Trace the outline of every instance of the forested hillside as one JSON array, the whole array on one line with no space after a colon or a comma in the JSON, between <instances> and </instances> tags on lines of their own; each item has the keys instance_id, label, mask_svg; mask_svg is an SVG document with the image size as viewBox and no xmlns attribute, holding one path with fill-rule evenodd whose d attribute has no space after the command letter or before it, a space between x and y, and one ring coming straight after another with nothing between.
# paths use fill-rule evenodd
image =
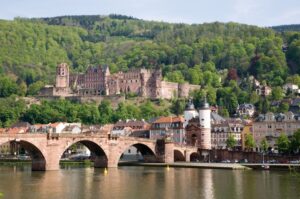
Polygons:
<instances>
[{"instance_id":1,"label":"forested hillside","mask_svg":"<svg viewBox=\"0 0 300 199\"><path fill-rule=\"evenodd\" d=\"M283 32L286 31L300 31L300 24L295 24L291 25L286 25L274 26L271 28L277 31Z\"/></svg>"},{"instance_id":2,"label":"forested hillside","mask_svg":"<svg viewBox=\"0 0 300 199\"><path fill-rule=\"evenodd\" d=\"M255 104L260 112L269 111L269 103L273 100L279 100L283 98L281 86L288 81L300 85L300 33L290 31L278 32L272 29L233 23L183 24L175 24L142 20L120 15L111 15L107 16L69 16L50 18L28 19L18 18L12 21L0 20L0 97L10 97L13 93L21 96L30 95L35 95L43 85L53 83L56 64L65 61L71 66L71 70L83 72L88 65L108 64L112 72L125 71L131 68L152 68L161 67L165 79L176 82L186 82L201 85L203 90L193 94L196 102L207 92L209 103L224 107L222 115L234 114L237 104L248 102ZM255 92L246 78L252 75L263 84L267 84L273 88L273 94L267 98L260 98Z\"/></svg>"}]
</instances>

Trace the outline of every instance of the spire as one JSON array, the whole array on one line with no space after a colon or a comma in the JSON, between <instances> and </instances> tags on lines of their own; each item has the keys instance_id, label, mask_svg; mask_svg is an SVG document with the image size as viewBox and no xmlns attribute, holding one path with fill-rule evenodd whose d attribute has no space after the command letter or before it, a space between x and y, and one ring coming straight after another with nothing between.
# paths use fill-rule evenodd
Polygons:
<instances>
[{"instance_id":1,"label":"spire","mask_svg":"<svg viewBox=\"0 0 300 199\"><path fill-rule=\"evenodd\" d=\"M193 103L192 98L189 98L187 105L186 104L185 110L195 110L195 107Z\"/></svg>"},{"instance_id":2,"label":"spire","mask_svg":"<svg viewBox=\"0 0 300 199\"><path fill-rule=\"evenodd\" d=\"M207 101L207 96L205 95L203 104L202 105L200 109L209 109L210 107L209 103Z\"/></svg>"}]
</instances>

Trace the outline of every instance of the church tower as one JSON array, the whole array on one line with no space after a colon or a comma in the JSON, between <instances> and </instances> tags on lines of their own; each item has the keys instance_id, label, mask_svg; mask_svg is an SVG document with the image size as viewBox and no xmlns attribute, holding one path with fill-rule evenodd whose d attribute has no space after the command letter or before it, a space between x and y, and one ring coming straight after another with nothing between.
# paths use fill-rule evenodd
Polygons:
<instances>
[{"instance_id":1,"label":"church tower","mask_svg":"<svg viewBox=\"0 0 300 199\"><path fill-rule=\"evenodd\" d=\"M66 63L62 63L58 65L56 69L56 82L55 87L58 88L69 88L69 68L67 64Z\"/></svg>"},{"instance_id":2,"label":"church tower","mask_svg":"<svg viewBox=\"0 0 300 199\"><path fill-rule=\"evenodd\" d=\"M200 108L199 112L199 116L201 132L200 148L202 149L209 150L211 149L211 112L210 107L205 98L205 100L201 107Z\"/></svg>"}]
</instances>

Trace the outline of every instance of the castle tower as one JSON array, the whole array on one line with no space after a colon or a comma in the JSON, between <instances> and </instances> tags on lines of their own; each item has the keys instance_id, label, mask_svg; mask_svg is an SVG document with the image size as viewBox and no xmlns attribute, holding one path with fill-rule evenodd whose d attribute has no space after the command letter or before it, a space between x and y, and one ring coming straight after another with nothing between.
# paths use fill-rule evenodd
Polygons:
<instances>
[{"instance_id":1,"label":"castle tower","mask_svg":"<svg viewBox=\"0 0 300 199\"><path fill-rule=\"evenodd\" d=\"M210 107L205 98L205 100L199 111L199 116L201 131L200 149L210 150L211 148L211 112Z\"/></svg>"},{"instance_id":2,"label":"castle tower","mask_svg":"<svg viewBox=\"0 0 300 199\"><path fill-rule=\"evenodd\" d=\"M192 99L189 99L189 100L186 106L184 113L184 118L185 120L183 124L184 129L188 124L189 120L190 120L198 116L199 115L196 109L195 108L194 103L193 105Z\"/></svg>"},{"instance_id":3,"label":"castle tower","mask_svg":"<svg viewBox=\"0 0 300 199\"><path fill-rule=\"evenodd\" d=\"M105 95L110 95L109 87L108 84L108 80L110 76L110 71L108 66L106 64L103 68L104 79L104 83L103 86L104 84L104 89Z\"/></svg>"},{"instance_id":4,"label":"castle tower","mask_svg":"<svg viewBox=\"0 0 300 199\"><path fill-rule=\"evenodd\" d=\"M58 88L69 88L69 68L67 64L66 63L62 63L58 65L56 69L56 82L55 87Z\"/></svg>"}]
</instances>

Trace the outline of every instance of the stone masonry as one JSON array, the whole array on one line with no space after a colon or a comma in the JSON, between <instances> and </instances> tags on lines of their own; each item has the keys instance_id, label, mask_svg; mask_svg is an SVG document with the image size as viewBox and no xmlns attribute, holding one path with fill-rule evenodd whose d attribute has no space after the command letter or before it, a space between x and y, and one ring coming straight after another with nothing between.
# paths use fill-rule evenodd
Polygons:
<instances>
[{"instance_id":1,"label":"stone masonry","mask_svg":"<svg viewBox=\"0 0 300 199\"><path fill-rule=\"evenodd\" d=\"M31 134L26 134L0 134L0 145L11 142L17 142L28 152L32 160L32 170L59 170L59 162L64 152L71 146L77 143L81 143L87 147L95 156L94 163L94 167L117 167L121 155L129 148L133 146L137 148L142 153L145 162L160 162L173 163L175 150L178 153L188 161L189 161L192 154L197 153L197 147L192 147L178 146L173 143L165 143L164 150L160 151L156 141L145 139L129 137L120 137L117 139L111 139L100 134L94 134L90 135L82 134L75 135L71 134L60 135L56 134L37 134L39 133Z\"/></svg>"},{"instance_id":2,"label":"stone masonry","mask_svg":"<svg viewBox=\"0 0 300 199\"><path fill-rule=\"evenodd\" d=\"M62 63L57 66L56 77L56 82L55 86L49 86L44 88L40 93L43 96L59 96L63 97L70 96L101 96L106 95L106 96L122 94L134 94L138 96L154 99L160 99L158 98L169 99L177 97L183 98L187 98L190 92L197 89L201 89L199 85L191 85L187 83L178 83L163 81L161 69L150 70L146 69L131 69L127 72L119 72L111 75L108 66L89 66L84 74L70 74L68 64Z\"/></svg>"}]
</instances>

